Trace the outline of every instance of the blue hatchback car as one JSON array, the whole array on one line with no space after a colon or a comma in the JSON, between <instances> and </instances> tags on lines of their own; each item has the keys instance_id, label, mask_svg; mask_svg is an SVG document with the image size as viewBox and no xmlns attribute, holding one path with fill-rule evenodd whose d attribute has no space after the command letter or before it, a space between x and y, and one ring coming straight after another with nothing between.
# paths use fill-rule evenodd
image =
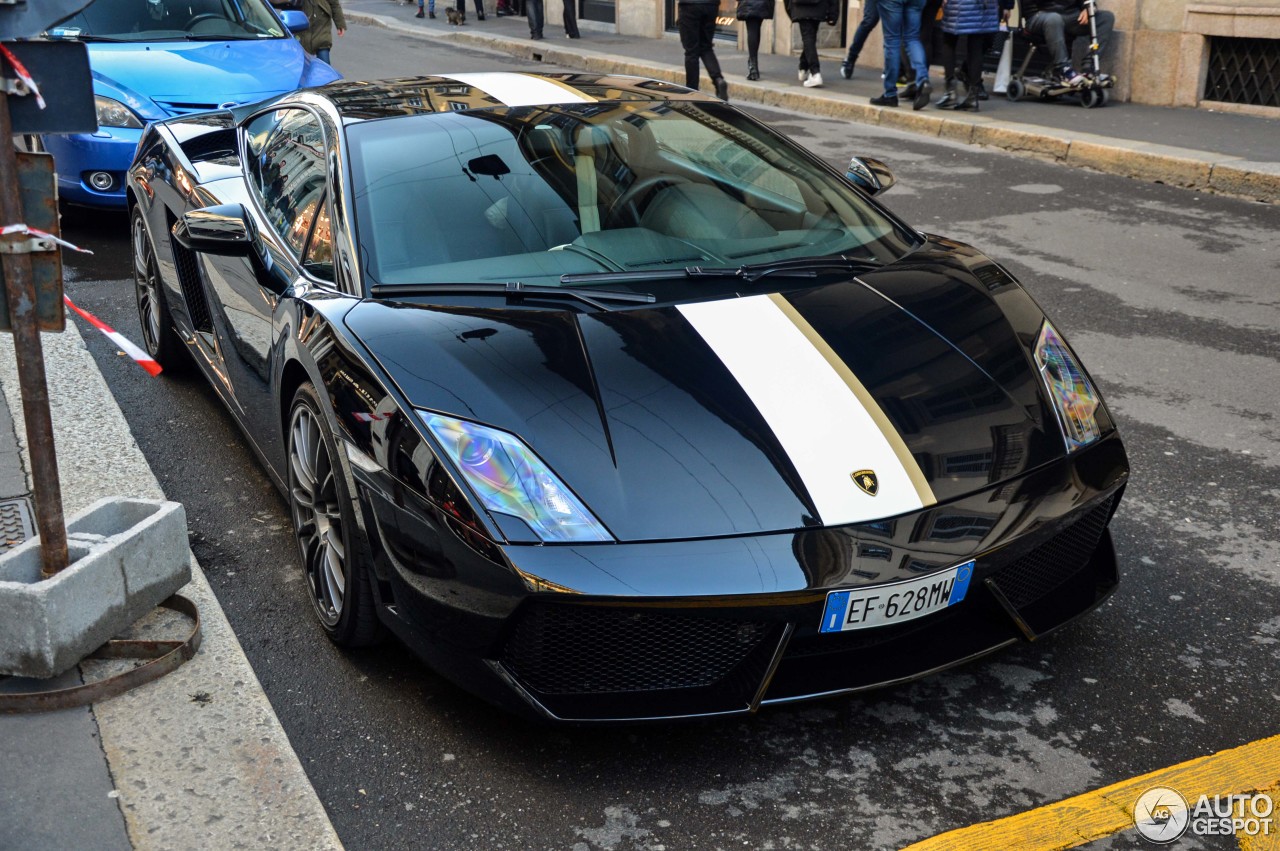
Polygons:
<instances>
[{"instance_id":1,"label":"blue hatchback car","mask_svg":"<svg viewBox=\"0 0 1280 851\"><path fill-rule=\"evenodd\" d=\"M306 54L291 32L307 28L307 17L297 10L278 13L264 0L98 0L48 32L50 38L84 41L88 46L99 128L96 133L43 137L43 144L54 156L59 175L59 197L70 203L120 209L125 207L124 177L143 129L149 121L258 101L299 88L321 85L341 77L331 66Z\"/></svg>"}]
</instances>

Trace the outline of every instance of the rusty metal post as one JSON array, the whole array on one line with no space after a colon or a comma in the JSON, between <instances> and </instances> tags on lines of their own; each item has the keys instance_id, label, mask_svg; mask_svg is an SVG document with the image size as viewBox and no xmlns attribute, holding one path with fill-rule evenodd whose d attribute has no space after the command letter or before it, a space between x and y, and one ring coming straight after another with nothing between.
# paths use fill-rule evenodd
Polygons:
<instances>
[{"instance_id":1,"label":"rusty metal post","mask_svg":"<svg viewBox=\"0 0 1280 851\"><path fill-rule=\"evenodd\" d=\"M36 298L30 257L24 253L0 254L14 342L22 403L32 473L37 531L41 539L42 575L47 578L66 567L69 560L43 353L36 311ZM0 226L24 222L7 94L0 90Z\"/></svg>"}]
</instances>

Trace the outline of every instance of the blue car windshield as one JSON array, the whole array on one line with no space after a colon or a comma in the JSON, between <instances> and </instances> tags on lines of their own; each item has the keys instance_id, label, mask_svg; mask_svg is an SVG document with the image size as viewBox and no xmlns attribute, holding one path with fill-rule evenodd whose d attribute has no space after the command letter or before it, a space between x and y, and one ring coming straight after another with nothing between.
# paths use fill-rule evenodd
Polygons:
<instances>
[{"instance_id":1,"label":"blue car windshield","mask_svg":"<svg viewBox=\"0 0 1280 851\"><path fill-rule=\"evenodd\" d=\"M50 37L125 42L199 39L204 40L281 38L287 34L263 0L95 0L89 6L49 31Z\"/></svg>"},{"instance_id":2,"label":"blue car windshield","mask_svg":"<svg viewBox=\"0 0 1280 851\"><path fill-rule=\"evenodd\" d=\"M361 122L347 126L358 237L367 277L377 285L515 282L560 286L562 276L635 279L697 267L738 268L842 255L871 266L889 263L911 250L918 240L826 166L772 130L721 104L683 101L620 101L440 112Z\"/></svg>"}]
</instances>

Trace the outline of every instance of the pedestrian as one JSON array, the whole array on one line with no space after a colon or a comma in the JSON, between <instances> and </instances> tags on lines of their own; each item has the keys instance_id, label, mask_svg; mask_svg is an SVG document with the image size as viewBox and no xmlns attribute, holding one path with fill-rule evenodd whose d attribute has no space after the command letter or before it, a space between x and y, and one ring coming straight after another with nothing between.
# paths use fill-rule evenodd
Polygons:
<instances>
[{"instance_id":1,"label":"pedestrian","mask_svg":"<svg viewBox=\"0 0 1280 851\"><path fill-rule=\"evenodd\" d=\"M787 14L800 30L800 83L810 89L822 85L822 69L818 62L818 27L825 21L833 26L840 22L840 6L837 0L783 0L787 10Z\"/></svg>"},{"instance_id":2,"label":"pedestrian","mask_svg":"<svg viewBox=\"0 0 1280 851\"><path fill-rule=\"evenodd\" d=\"M937 104L939 109L962 109L978 112L978 99L982 90L982 57L988 35L994 36L1000 29L1000 24L1008 19L1009 11L1001 8L1002 0L947 0L942 9L942 70L947 89ZM965 51L964 101L956 99L956 48L962 35L966 39Z\"/></svg>"},{"instance_id":3,"label":"pedestrian","mask_svg":"<svg viewBox=\"0 0 1280 851\"><path fill-rule=\"evenodd\" d=\"M435 0L427 0L426 5L426 12L430 19L435 19ZM424 0L418 0L417 11L415 17L420 19L424 17Z\"/></svg>"},{"instance_id":4,"label":"pedestrian","mask_svg":"<svg viewBox=\"0 0 1280 851\"><path fill-rule=\"evenodd\" d=\"M1074 87L1083 86L1088 80L1088 76L1074 71L1066 42L1067 37L1090 37L1089 10L1083 0L1046 0L1039 4L1039 10L1033 10L1029 2L1022 12L1027 19L1026 30L1030 35L1043 39L1049 52L1052 66L1051 77L1054 82ZM1094 7L1093 17L1096 28L1097 55L1101 57L1112 35L1115 19L1114 13Z\"/></svg>"},{"instance_id":5,"label":"pedestrian","mask_svg":"<svg viewBox=\"0 0 1280 851\"><path fill-rule=\"evenodd\" d=\"M335 26L339 37L344 35L347 27L340 0L302 0L301 9L307 16L310 25L297 36L305 51L330 64L330 53L333 43L333 30Z\"/></svg>"},{"instance_id":6,"label":"pedestrian","mask_svg":"<svg viewBox=\"0 0 1280 851\"><path fill-rule=\"evenodd\" d=\"M747 79L753 81L760 79L758 56L763 20L773 20L776 0L737 0L736 18L745 22L748 54L747 69Z\"/></svg>"},{"instance_id":7,"label":"pedestrian","mask_svg":"<svg viewBox=\"0 0 1280 851\"><path fill-rule=\"evenodd\" d=\"M577 0L562 0L563 4L563 21L566 37L572 39L576 39L580 38L580 32L578 26L576 14L576 8Z\"/></svg>"},{"instance_id":8,"label":"pedestrian","mask_svg":"<svg viewBox=\"0 0 1280 851\"><path fill-rule=\"evenodd\" d=\"M474 4L476 11L477 20L484 21L486 18L483 2L483 0L474 0ZM465 0L456 0L456 9L465 15Z\"/></svg>"},{"instance_id":9,"label":"pedestrian","mask_svg":"<svg viewBox=\"0 0 1280 851\"><path fill-rule=\"evenodd\" d=\"M677 25L680 39L684 52L686 87L697 90L699 86L700 62L704 65L714 85L716 96L723 100L728 100L728 88L714 50L714 37L719 4L718 0L679 0Z\"/></svg>"},{"instance_id":10,"label":"pedestrian","mask_svg":"<svg viewBox=\"0 0 1280 851\"><path fill-rule=\"evenodd\" d=\"M899 101L896 85L900 68L900 51L905 42L910 62L915 71L915 81L908 90L913 98L913 108L918 110L928 106L931 88L928 78L928 67L920 37L921 17L925 0L878 0L884 46L884 94L869 99L873 105L897 108Z\"/></svg>"},{"instance_id":11,"label":"pedestrian","mask_svg":"<svg viewBox=\"0 0 1280 851\"><path fill-rule=\"evenodd\" d=\"M857 60L869 36L879 24L880 18L877 0L863 0L862 17L856 29L845 59L840 68L840 76L847 80L852 78Z\"/></svg>"},{"instance_id":12,"label":"pedestrian","mask_svg":"<svg viewBox=\"0 0 1280 851\"><path fill-rule=\"evenodd\" d=\"M543 35L544 17L543 0L525 0L525 9L530 31L530 38L534 40L541 40L545 37Z\"/></svg>"}]
</instances>

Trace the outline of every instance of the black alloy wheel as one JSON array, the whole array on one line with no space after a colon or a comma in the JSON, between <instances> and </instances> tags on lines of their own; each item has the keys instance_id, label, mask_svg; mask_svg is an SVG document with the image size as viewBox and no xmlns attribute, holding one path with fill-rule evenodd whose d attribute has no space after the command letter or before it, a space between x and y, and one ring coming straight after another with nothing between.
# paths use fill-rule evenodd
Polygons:
<instances>
[{"instance_id":1,"label":"black alloy wheel","mask_svg":"<svg viewBox=\"0 0 1280 851\"><path fill-rule=\"evenodd\" d=\"M313 385L305 382L295 394L288 425L288 493L292 520L315 614L330 639L340 646L363 646L377 642L381 631L369 578L367 549L354 522L342 469L336 461L336 448Z\"/></svg>"},{"instance_id":2,"label":"black alloy wheel","mask_svg":"<svg viewBox=\"0 0 1280 851\"><path fill-rule=\"evenodd\" d=\"M135 278L135 292L144 346L148 353L167 370L178 371L185 362L186 352L181 340L174 329L172 319L166 304L154 250L146 226L142 209L134 207L131 217L131 238Z\"/></svg>"}]
</instances>

